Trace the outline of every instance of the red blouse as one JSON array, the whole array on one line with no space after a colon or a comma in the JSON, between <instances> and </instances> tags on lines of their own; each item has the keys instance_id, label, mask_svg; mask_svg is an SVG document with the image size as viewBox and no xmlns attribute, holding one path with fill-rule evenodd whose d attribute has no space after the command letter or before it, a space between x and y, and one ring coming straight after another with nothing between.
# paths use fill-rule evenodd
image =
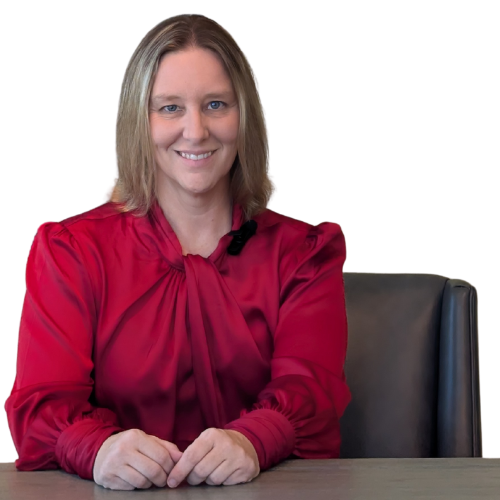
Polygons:
<instances>
[{"instance_id":1,"label":"red blouse","mask_svg":"<svg viewBox=\"0 0 500 500\"><path fill-rule=\"evenodd\" d=\"M315 227L268 210L253 218L258 225L256 234L250 238L238 256L226 252L233 236L225 235L209 258L189 254L183 257L179 242L157 202L145 218L120 212L110 203L59 223L41 225L30 252L27 267L27 289L21 320L16 381L5 408L19 458L15 465L22 470L59 468L91 480L95 457L102 443L112 434L133 427L172 442L183 450L208 426L235 430L244 434L255 447L262 471L292 454L305 458L330 458L339 456L340 439L339 420L350 398L343 370L347 340L347 331L342 270L345 254L344 238L338 225L326 222ZM234 205L232 229L238 229L245 220L240 205Z\"/></svg>"}]
</instances>

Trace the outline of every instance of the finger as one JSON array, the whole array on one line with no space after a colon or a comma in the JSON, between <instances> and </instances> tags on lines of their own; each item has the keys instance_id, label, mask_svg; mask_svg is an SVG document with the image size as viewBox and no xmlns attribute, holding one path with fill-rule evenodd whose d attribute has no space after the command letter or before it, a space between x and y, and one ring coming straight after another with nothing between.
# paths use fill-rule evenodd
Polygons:
<instances>
[{"instance_id":1,"label":"finger","mask_svg":"<svg viewBox=\"0 0 500 500\"><path fill-rule=\"evenodd\" d=\"M155 436L150 436L153 438L163 447L168 451L170 456L173 461L174 464L172 466L179 461L183 454L174 443L164 440L161 439Z\"/></svg>"},{"instance_id":2,"label":"finger","mask_svg":"<svg viewBox=\"0 0 500 500\"><path fill-rule=\"evenodd\" d=\"M167 482L167 473L159 463L137 451L131 455L128 461L128 465L135 469L153 484L158 487L164 487Z\"/></svg>"},{"instance_id":3,"label":"finger","mask_svg":"<svg viewBox=\"0 0 500 500\"><path fill-rule=\"evenodd\" d=\"M235 471L233 466L226 460L225 460L205 479L205 483L211 486L219 486L222 484L225 486L233 485L234 484L238 484L238 480L237 476L238 470Z\"/></svg>"},{"instance_id":4,"label":"finger","mask_svg":"<svg viewBox=\"0 0 500 500\"><path fill-rule=\"evenodd\" d=\"M235 468L235 463L226 459L223 455L216 450L213 450L203 458L190 473L187 479L189 484L196 485L206 481L207 484L216 485L222 484L233 472Z\"/></svg>"},{"instance_id":5,"label":"finger","mask_svg":"<svg viewBox=\"0 0 500 500\"><path fill-rule=\"evenodd\" d=\"M261 470L256 470L251 467L244 466L237 466L230 461L226 467L226 463L223 464L210 475L207 479L207 484L221 485L233 485L250 482L258 476Z\"/></svg>"},{"instance_id":6,"label":"finger","mask_svg":"<svg viewBox=\"0 0 500 500\"><path fill-rule=\"evenodd\" d=\"M114 475L101 483L97 483L107 489L118 490L134 490L135 487L121 478L115 475Z\"/></svg>"},{"instance_id":7,"label":"finger","mask_svg":"<svg viewBox=\"0 0 500 500\"><path fill-rule=\"evenodd\" d=\"M210 452L213 447L213 442L208 439L198 437L184 452L180 459L174 467L169 475L168 481L167 483L169 487L175 487L185 479L202 458Z\"/></svg>"},{"instance_id":8,"label":"finger","mask_svg":"<svg viewBox=\"0 0 500 500\"><path fill-rule=\"evenodd\" d=\"M169 449L152 436L145 436L140 440L137 446L137 450L143 455L154 461L156 463L164 470L166 474L170 473L175 464L175 463L170 454ZM178 448L171 443L172 445L172 451L176 452L173 447Z\"/></svg>"},{"instance_id":9,"label":"finger","mask_svg":"<svg viewBox=\"0 0 500 500\"><path fill-rule=\"evenodd\" d=\"M131 485L135 488L142 489L146 489L151 487L152 483L142 474L132 467L128 465L125 465L119 468L118 474L119 478L125 481Z\"/></svg>"}]
</instances>

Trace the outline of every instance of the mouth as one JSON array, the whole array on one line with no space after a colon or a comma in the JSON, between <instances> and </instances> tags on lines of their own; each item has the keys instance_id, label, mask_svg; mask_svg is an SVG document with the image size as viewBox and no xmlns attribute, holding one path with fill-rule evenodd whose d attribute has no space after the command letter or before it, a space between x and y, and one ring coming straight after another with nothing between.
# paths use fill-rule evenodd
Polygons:
<instances>
[{"instance_id":1,"label":"mouth","mask_svg":"<svg viewBox=\"0 0 500 500\"><path fill-rule=\"evenodd\" d=\"M209 151L205 153L196 154L192 154L180 151L176 151L177 154L183 158L190 160L198 161L201 160L205 159L211 156L216 150L212 150L214 151Z\"/></svg>"}]
</instances>

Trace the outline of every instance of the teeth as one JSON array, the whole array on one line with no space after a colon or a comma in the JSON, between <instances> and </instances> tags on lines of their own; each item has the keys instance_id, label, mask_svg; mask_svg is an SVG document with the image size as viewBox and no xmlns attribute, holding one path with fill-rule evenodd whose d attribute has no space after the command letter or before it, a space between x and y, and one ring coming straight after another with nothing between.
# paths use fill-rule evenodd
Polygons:
<instances>
[{"instance_id":1,"label":"teeth","mask_svg":"<svg viewBox=\"0 0 500 500\"><path fill-rule=\"evenodd\" d=\"M183 153L185 152L180 152L181 156L187 159L195 160L199 160L211 156L212 152L210 152L203 154L198 155Z\"/></svg>"}]
</instances>

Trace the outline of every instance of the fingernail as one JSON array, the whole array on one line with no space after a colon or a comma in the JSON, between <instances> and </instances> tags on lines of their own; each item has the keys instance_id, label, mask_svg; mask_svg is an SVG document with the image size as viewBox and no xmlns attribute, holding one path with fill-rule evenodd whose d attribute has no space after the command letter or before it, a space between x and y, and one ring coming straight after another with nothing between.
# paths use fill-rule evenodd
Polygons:
<instances>
[{"instance_id":1,"label":"fingernail","mask_svg":"<svg viewBox=\"0 0 500 500\"><path fill-rule=\"evenodd\" d=\"M168 479L168 483L169 487L173 487L172 488L177 486L177 481L173 479L169 480Z\"/></svg>"}]
</instances>

